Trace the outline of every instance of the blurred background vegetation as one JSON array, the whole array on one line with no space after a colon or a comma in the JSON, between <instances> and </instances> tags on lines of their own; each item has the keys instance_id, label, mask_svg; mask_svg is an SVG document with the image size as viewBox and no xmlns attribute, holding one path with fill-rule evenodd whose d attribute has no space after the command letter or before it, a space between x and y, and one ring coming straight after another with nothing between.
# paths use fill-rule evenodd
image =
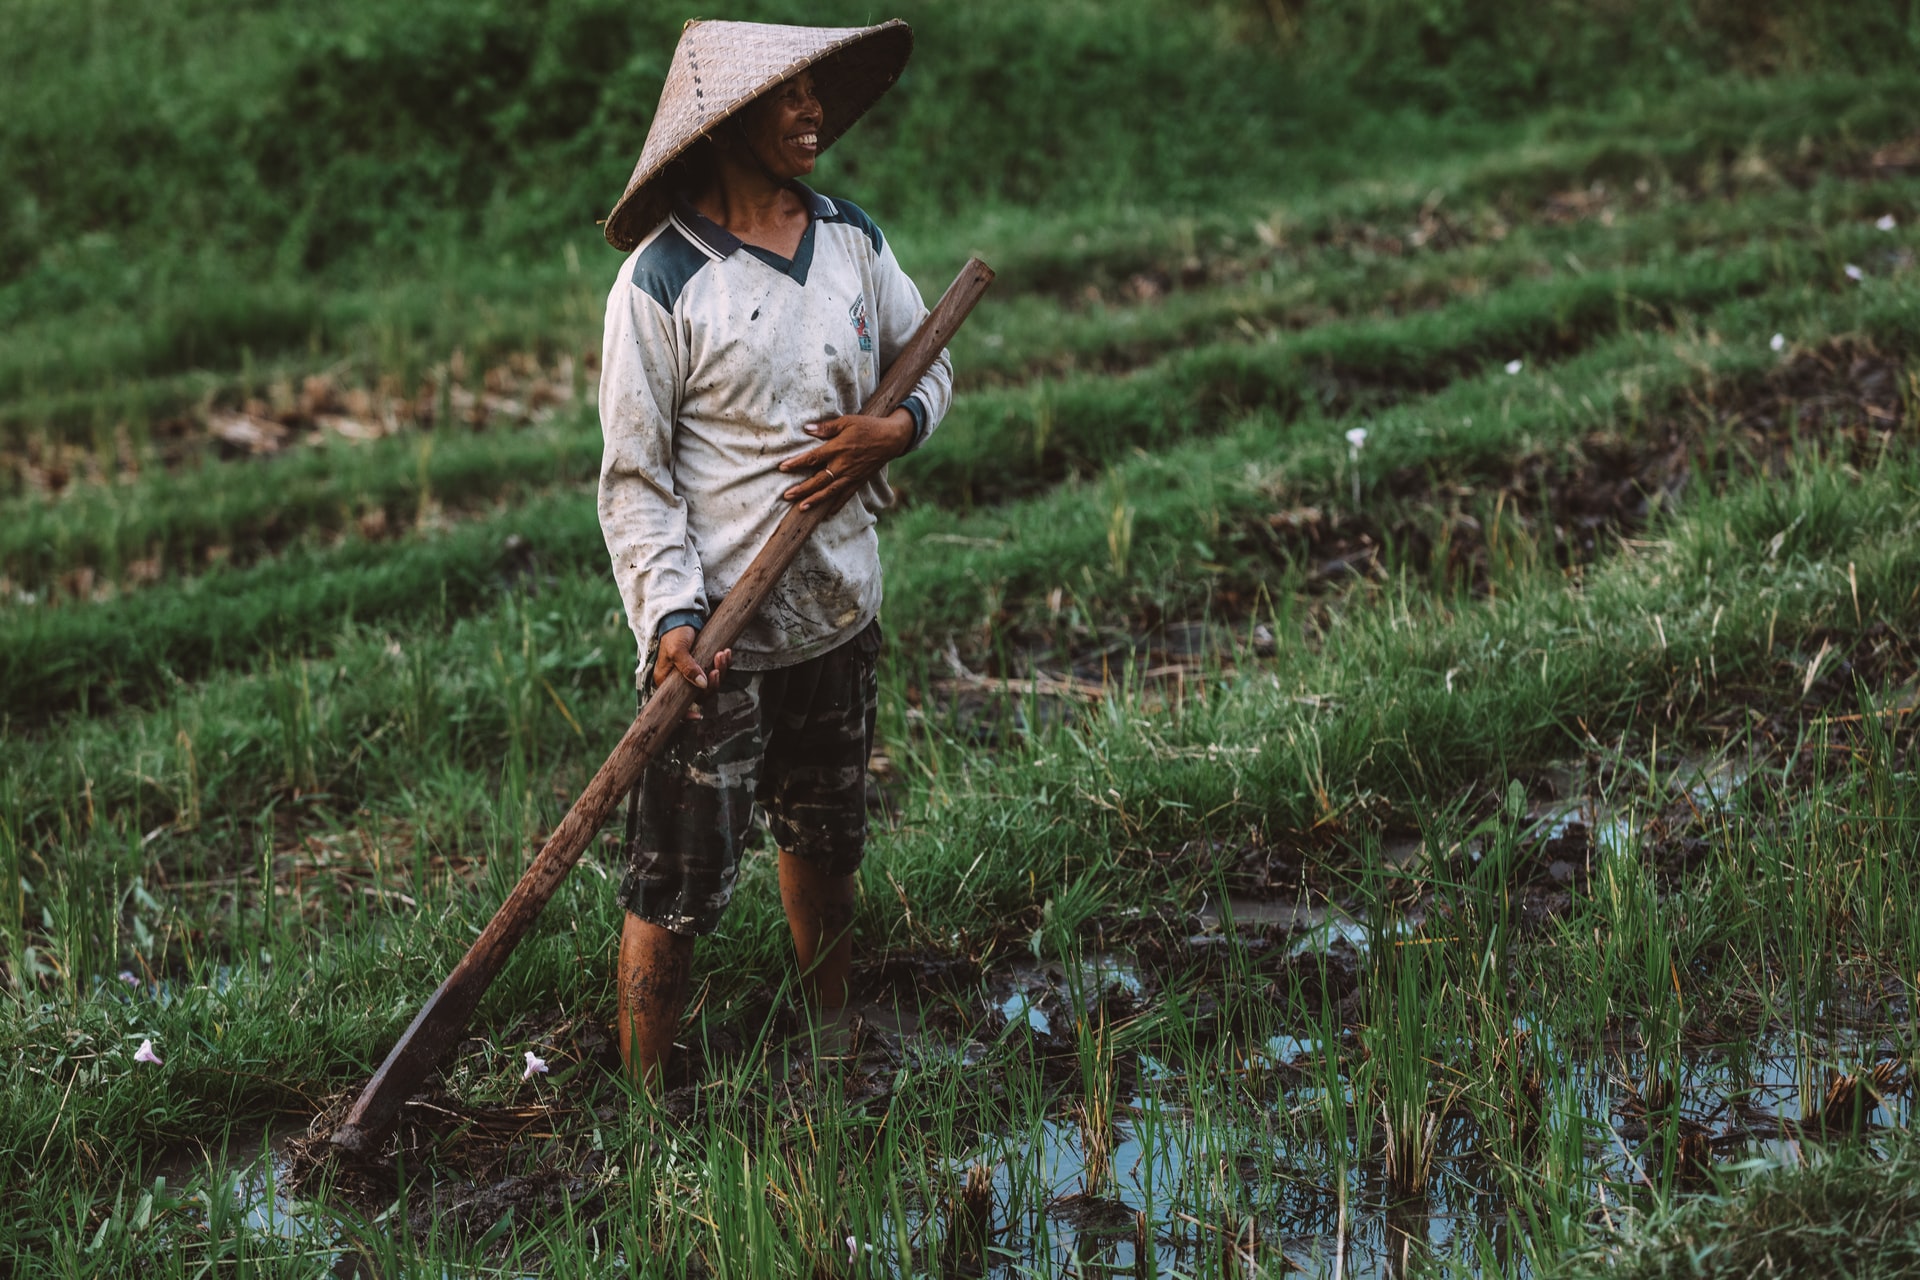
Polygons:
<instances>
[{"instance_id":1,"label":"blurred background vegetation","mask_svg":"<svg viewBox=\"0 0 1920 1280\"><path fill-rule=\"evenodd\" d=\"M92 0L7 0L9 71L0 92L0 324L101 307L155 308L175 282L231 280L235 287L442 265L464 254L546 256L561 239L587 247L640 150L685 6L622 0L423 0L405 5L339 0L300 5L163 0L131 6ZM1450 128L1660 97L1706 76L1818 70L1859 75L1904 68L1920 57L1920 6L1900 0L1374 0L1338 4L1303 0L1092 0L862 3L741 0L728 17L856 25L896 13L915 24L920 53L894 99L823 165L822 184L900 220L935 221L968 203L1202 202L1237 184L1306 183L1429 141L1439 121ZM278 302L206 298L179 332L177 357L208 355L244 328L252 342L305 342L309 329L298 291Z\"/></svg>"}]
</instances>

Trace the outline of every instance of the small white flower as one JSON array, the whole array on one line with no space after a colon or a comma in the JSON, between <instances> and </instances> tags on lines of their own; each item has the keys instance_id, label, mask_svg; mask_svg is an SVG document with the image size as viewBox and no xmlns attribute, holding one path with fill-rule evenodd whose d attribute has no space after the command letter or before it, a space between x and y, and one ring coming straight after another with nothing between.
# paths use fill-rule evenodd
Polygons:
<instances>
[{"instance_id":1,"label":"small white flower","mask_svg":"<svg viewBox=\"0 0 1920 1280\"><path fill-rule=\"evenodd\" d=\"M1771 351L1778 352L1784 350L1786 343L1786 339L1782 333L1775 333L1770 340L1769 344Z\"/></svg>"},{"instance_id":2,"label":"small white flower","mask_svg":"<svg viewBox=\"0 0 1920 1280\"><path fill-rule=\"evenodd\" d=\"M1849 263L1844 267L1844 274L1851 280L1858 282L1864 280L1864 272L1859 266Z\"/></svg>"},{"instance_id":3,"label":"small white flower","mask_svg":"<svg viewBox=\"0 0 1920 1280\"><path fill-rule=\"evenodd\" d=\"M162 1060L154 1050L150 1039L144 1039L134 1055L134 1062L162 1065Z\"/></svg>"},{"instance_id":4,"label":"small white flower","mask_svg":"<svg viewBox=\"0 0 1920 1280\"><path fill-rule=\"evenodd\" d=\"M549 1070L548 1063L529 1049L524 1053L525 1063L525 1069L521 1078L523 1082L538 1074L547 1074Z\"/></svg>"},{"instance_id":5,"label":"small white flower","mask_svg":"<svg viewBox=\"0 0 1920 1280\"><path fill-rule=\"evenodd\" d=\"M117 978L130 987L138 989L139 984L138 978L130 971L123 970L118 973Z\"/></svg>"},{"instance_id":6,"label":"small white flower","mask_svg":"<svg viewBox=\"0 0 1920 1280\"><path fill-rule=\"evenodd\" d=\"M1897 223L1895 216L1889 213L1880 217L1875 223L1876 228L1884 232L1890 232L1896 229Z\"/></svg>"},{"instance_id":7,"label":"small white flower","mask_svg":"<svg viewBox=\"0 0 1920 1280\"><path fill-rule=\"evenodd\" d=\"M1516 375L1520 373L1525 365L1522 359L1513 359L1506 363L1504 367L1507 374L1512 375Z\"/></svg>"},{"instance_id":8,"label":"small white flower","mask_svg":"<svg viewBox=\"0 0 1920 1280\"><path fill-rule=\"evenodd\" d=\"M1345 433L1346 440L1351 450L1356 453L1363 449L1368 439L1368 430L1364 427L1349 428Z\"/></svg>"}]
</instances>

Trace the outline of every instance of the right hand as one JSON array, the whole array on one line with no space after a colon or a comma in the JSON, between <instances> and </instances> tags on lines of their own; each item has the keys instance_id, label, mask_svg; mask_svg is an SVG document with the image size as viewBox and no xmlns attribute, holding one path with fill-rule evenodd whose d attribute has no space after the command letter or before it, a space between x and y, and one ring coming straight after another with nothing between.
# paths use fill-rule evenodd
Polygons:
<instances>
[{"instance_id":1,"label":"right hand","mask_svg":"<svg viewBox=\"0 0 1920 1280\"><path fill-rule=\"evenodd\" d=\"M671 673L676 672L703 693L716 686L730 665L731 649L723 650L715 654L711 671L703 671L693 655L693 649L698 630L690 625L669 630L661 636L653 676L654 687L659 688ZM702 719L698 700L689 709L686 719Z\"/></svg>"}]
</instances>

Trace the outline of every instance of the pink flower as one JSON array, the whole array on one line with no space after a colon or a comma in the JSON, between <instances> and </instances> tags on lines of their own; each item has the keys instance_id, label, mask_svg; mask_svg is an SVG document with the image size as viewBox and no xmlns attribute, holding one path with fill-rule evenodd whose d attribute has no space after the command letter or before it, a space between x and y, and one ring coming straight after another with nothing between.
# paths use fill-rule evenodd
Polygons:
<instances>
[{"instance_id":1,"label":"pink flower","mask_svg":"<svg viewBox=\"0 0 1920 1280\"><path fill-rule=\"evenodd\" d=\"M134 1055L134 1062L162 1065L162 1060L154 1050L150 1039L144 1039Z\"/></svg>"},{"instance_id":2,"label":"pink flower","mask_svg":"<svg viewBox=\"0 0 1920 1280\"><path fill-rule=\"evenodd\" d=\"M529 1049L524 1055L526 1065L521 1078L523 1082L530 1079L536 1074L547 1074L549 1070L548 1063Z\"/></svg>"},{"instance_id":3,"label":"pink flower","mask_svg":"<svg viewBox=\"0 0 1920 1280\"><path fill-rule=\"evenodd\" d=\"M1844 273L1851 281L1859 282L1864 279L1864 270L1855 264L1845 264Z\"/></svg>"},{"instance_id":4,"label":"pink flower","mask_svg":"<svg viewBox=\"0 0 1920 1280\"><path fill-rule=\"evenodd\" d=\"M138 989L139 984L138 978L131 971L123 970L118 973L117 978L130 987Z\"/></svg>"}]
</instances>

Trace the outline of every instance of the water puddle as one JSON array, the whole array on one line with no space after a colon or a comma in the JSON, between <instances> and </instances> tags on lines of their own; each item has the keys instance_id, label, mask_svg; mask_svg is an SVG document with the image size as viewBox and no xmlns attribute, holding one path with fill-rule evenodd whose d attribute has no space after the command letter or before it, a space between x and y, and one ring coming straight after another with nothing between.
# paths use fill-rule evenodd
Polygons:
<instances>
[{"instance_id":1,"label":"water puddle","mask_svg":"<svg viewBox=\"0 0 1920 1280\"><path fill-rule=\"evenodd\" d=\"M977 1131L941 1169L955 1198L903 1209L915 1261L902 1266L892 1241L864 1246L862 1275L940 1273L1015 1278L1019 1276L1221 1275L1223 1256L1240 1258L1225 1274L1402 1277L1439 1265L1471 1275L1530 1275L1505 1166L1511 1147L1488 1136L1470 1102L1433 1093L1434 1163L1418 1197L1396 1192L1385 1173L1377 1087L1355 1077L1366 1057L1351 1027L1330 1033L1303 1029L1236 1040L1202 1054L1204 1076L1138 1047L1114 1049L1111 1100L1096 1106L1075 1084L1060 1089L1037 1118L1011 1129ZM1794 1161L1805 1137L1912 1124L1912 1098L1892 1073L1870 1074L1891 1050L1875 1037L1824 1028L1667 1052L1652 1066L1645 1051L1562 1038L1546 1025L1520 1023L1511 1032L1532 1046L1541 1143L1567 1151L1589 1216L1636 1199L1649 1182L1668 1185L1687 1162L1722 1165L1757 1157ZM1068 1070L1098 1007L1109 1027L1135 1017L1160 995L1154 977L1117 952L1071 961L1018 962L990 972L975 993L983 1024L957 1034L936 1030L908 1009L865 1012L889 1068L986 1064L1008 1037L1032 1037L1034 1052ZM258 1133L199 1156L200 1185L223 1200L225 1221L343 1275L368 1274L353 1238L327 1206L284 1194L290 1172L281 1142ZM1283 946L1368 945L1368 925L1339 909L1292 910ZM959 1189L975 1184L975 1230L962 1233ZM1467 1046L1431 1044L1435 1062L1464 1060ZM1224 913L1237 927L1260 917L1230 900ZM950 1249L967 1237L974 1251L957 1266ZM1848 1096L1836 1078L1861 1086Z\"/></svg>"},{"instance_id":2,"label":"water puddle","mask_svg":"<svg viewBox=\"0 0 1920 1280\"><path fill-rule=\"evenodd\" d=\"M1225 1249L1236 1248L1263 1273L1398 1278L1440 1259L1471 1273L1488 1274L1478 1250L1489 1243L1501 1261L1495 1275L1530 1275L1508 1216L1510 1201L1471 1121L1459 1116L1441 1122L1442 1147L1425 1195L1410 1199L1389 1187L1375 1152L1356 1160L1289 1129L1278 1117L1319 1104L1315 1088L1288 1090L1272 1113L1235 1124L1201 1123L1182 1105L1178 1079L1163 1063L1140 1060L1141 1091L1129 1099L1102 1155L1090 1162L1087 1132L1071 1119L1047 1119L1028 1132L984 1136L977 1152L950 1172L959 1182L975 1164L992 1170L994 1218L1003 1240L986 1275L1135 1275L1145 1254L1155 1275L1211 1273ZM1786 1161L1799 1159L1793 1129L1808 1119L1803 1059L1780 1051L1778 1042L1689 1059L1681 1092L1679 1133L1703 1135L1713 1163L1760 1156ZM1661 1175L1662 1145L1649 1139L1617 1072L1640 1069L1632 1059L1611 1063L1592 1057L1573 1064L1557 1102L1603 1123L1606 1136L1588 1140L1594 1212L1632 1200L1648 1181ZM1269 1062L1298 1064L1324 1051L1315 1041L1282 1035L1264 1046ZM1905 1125L1911 1108L1896 1100L1867 1104L1864 1119L1870 1127ZM1214 1207L1206 1218L1191 1211L1198 1201Z\"/></svg>"},{"instance_id":3,"label":"water puddle","mask_svg":"<svg viewBox=\"0 0 1920 1280\"><path fill-rule=\"evenodd\" d=\"M1529 1275L1507 1187L1469 1106L1436 1107L1436 1155L1424 1194L1410 1199L1388 1185L1377 1124L1356 1101L1341 1046L1304 1034L1279 1034L1240 1049L1226 1075L1269 1080L1276 1086L1262 1106L1215 1106L1229 1079L1195 1081L1147 1052L1133 1056L1132 1087L1103 1135L1068 1105L1023 1131L980 1134L978 1147L947 1171L957 1186L987 1170L995 1235L979 1275L1213 1274L1225 1251L1239 1250L1244 1264L1234 1273L1401 1277L1440 1261L1473 1274ZM1649 1184L1705 1185L1705 1168L1746 1159L1799 1160L1801 1141L1906 1126L1914 1120L1911 1096L1893 1075L1886 1043L1855 1032L1787 1033L1666 1054L1655 1068L1642 1050L1562 1042L1546 1027L1520 1024L1513 1034L1532 1039L1549 1078L1539 1085L1542 1131L1573 1135L1594 1215L1636 1199ZM1064 989L1062 979L1104 973L1105 991L1148 989L1137 975L1122 983L1124 959L1108 955L1071 974L1059 966L997 977L988 995L1007 1022L1047 1034L1046 1008L1070 1009L1087 988ZM1237 925L1293 923L1293 953L1336 943L1364 949L1367 926L1342 911L1285 907L1242 913L1230 901L1224 914ZM1330 1105L1354 1127L1345 1146L1329 1142L1317 1124ZM953 1229L937 1211L909 1224L917 1237L930 1241Z\"/></svg>"},{"instance_id":4,"label":"water puddle","mask_svg":"<svg viewBox=\"0 0 1920 1280\"><path fill-rule=\"evenodd\" d=\"M1584 770L1566 770L1554 778L1554 798L1531 808L1520 837L1522 845L1547 845L1584 836L1593 852L1607 857L1638 851L1648 824L1645 814L1659 811L1663 806L1679 806L1695 819L1708 819L1727 810L1754 773L1752 762L1726 756L1716 759L1683 759L1655 773L1656 783L1630 798L1608 799L1592 783Z\"/></svg>"}]
</instances>

